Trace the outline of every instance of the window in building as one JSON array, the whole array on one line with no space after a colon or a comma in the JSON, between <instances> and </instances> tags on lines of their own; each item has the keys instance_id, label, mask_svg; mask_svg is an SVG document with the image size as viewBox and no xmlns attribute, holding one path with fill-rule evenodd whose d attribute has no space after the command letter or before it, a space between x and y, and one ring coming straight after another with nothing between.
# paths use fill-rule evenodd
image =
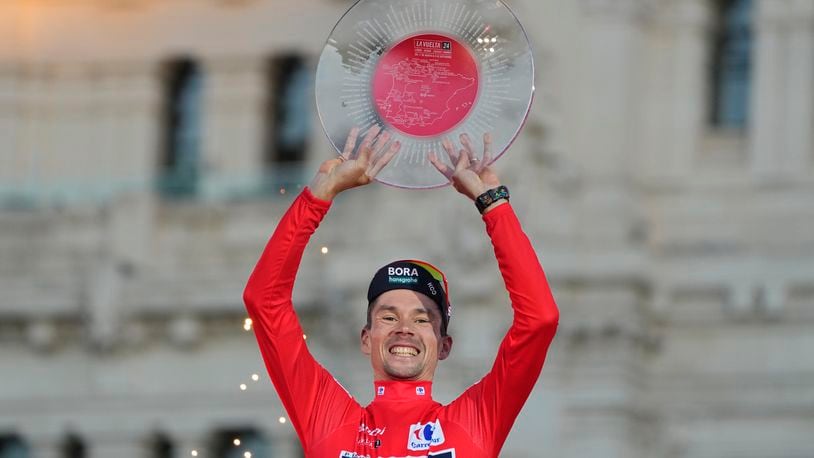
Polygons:
<instances>
[{"instance_id":1,"label":"window in building","mask_svg":"<svg viewBox=\"0 0 814 458\"><path fill-rule=\"evenodd\" d=\"M30 454L28 448L23 440L19 436L12 434L0 435L0 458L29 458Z\"/></svg>"},{"instance_id":2,"label":"window in building","mask_svg":"<svg viewBox=\"0 0 814 458\"><path fill-rule=\"evenodd\" d=\"M715 0L715 16L711 73L711 92L710 121L714 127L742 129L746 127L748 121L749 97L752 67L752 20L753 4L752 0Z\"/></svg>"},{"instance_id":3,"label":"window in building","mask_svg":"<svg viewBox=\"0 0 814 458\"><path fill-rule=\"evenodd\" d=\"M311 125L313 99L312 94L312 77L304 57L295 53L272 58L269 65L268 80L269 95L266 107L266 118L269 122L266 141L266 158L272 187L283 187L302 183L302 164L306 156Z\"/></svg>"},{"instance_id":4,"label":"window in building","mask_svg":"<svg viewBox=\"0 0 814 458\"><path fill-rule=\"evenodd\" d=\"M252 428L234 428L236 429L221 430L217 432L214 438L213 456L217 458L244 458L247 451L250 452L252 458L267 458L271 456L268 442L259 432Z\"/></svg>"},{"instance_id":5,"label":"window in building","mask_svg":"<svg viewBox=\"0 0 814 458\"><path fill-rule=\"evenodd\" d=\"M196 194L200 169L200 153L202 132L203 76L199 64L190 59L184 58L169 62L165 67L164 112L164 129L159 178L159 191L166 196L190 196Z\"/></svg>"},{"instance_id":6,"label":"window in building","mask_svg":"<svg viewBox=\"0 0 814 458\"><path fill-rule=\"evenodd\" d=\"M64 458L86 458L87 455L85 443L81 438L74 434L69 434L65 439L63 446L63 452L62 454Z\"/></svg>"}]
</instances>

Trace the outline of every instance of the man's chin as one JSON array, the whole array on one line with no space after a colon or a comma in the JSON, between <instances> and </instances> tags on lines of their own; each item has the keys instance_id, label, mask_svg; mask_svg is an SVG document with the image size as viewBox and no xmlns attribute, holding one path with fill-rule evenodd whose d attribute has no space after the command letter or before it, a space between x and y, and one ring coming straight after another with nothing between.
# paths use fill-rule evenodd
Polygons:
<instances>
[{"instance_id":1,"label":"man's chin","mask_svg":"<svg viewBox=\"0 0 814 458\"><path fill-rule=\"evenodd\" d=\"M385 367L385 373L389 376L395 380L400 380L409 381L418 379L421 374L421 368L397 368L392 366L390 367Z\"/></svg>"}]
</instances>

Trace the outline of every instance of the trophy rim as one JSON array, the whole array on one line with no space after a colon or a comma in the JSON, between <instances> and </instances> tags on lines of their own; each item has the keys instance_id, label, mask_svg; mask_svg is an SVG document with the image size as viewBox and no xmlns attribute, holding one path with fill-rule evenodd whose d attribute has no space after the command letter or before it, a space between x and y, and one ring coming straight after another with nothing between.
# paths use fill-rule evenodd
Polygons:
<instances>
[{"instance_id":1,"label":"trophy rim","mask_svg":"<svg viewBox=\"0 0 814 458\"><path fill-rule=\"evenodd\" d=\"M512 8L502 0L458 0L462 3L497 3L510 14L512 19L521 33L523 42L527 51L531 86L528 93L522 116L511 134L501 147L501 151L493 157L488 165L492 166L497 160L505 155L515 142L528 121L535 98L536 93L537 71L532 44L527 31ZM332 139L320 103L319 78L315 78L314 102L322 130L329 143L337 155L341 155L345 144L338 144ZM388 180L377 176L373 180L388 186L403 189L413 190L418 189L434 189L449 186L452 182L438 172L439 182L431 184L407 184ZM331 46L331 40L338 28L343 24L343 20L360 4L376 0L356 0L343 13L331 29L324 42L317 65L316 73L318 76L325 53ZM474 106L472 111L461 120L443 134L425 137L412 135L393 127L376 111L373 123L397 131L400 135L411 138L423 139L430 138L439 138L461 126L475 111ZM450 36L464 43L466 39L450 32L433 29L413 30L390 41L384 53L411 36L431 33ZM477 61L479 72L482 61ZM471 49L466 50L473 54ZM477 98L480 99L480 90Z\"/></svg>"}]
</instances>

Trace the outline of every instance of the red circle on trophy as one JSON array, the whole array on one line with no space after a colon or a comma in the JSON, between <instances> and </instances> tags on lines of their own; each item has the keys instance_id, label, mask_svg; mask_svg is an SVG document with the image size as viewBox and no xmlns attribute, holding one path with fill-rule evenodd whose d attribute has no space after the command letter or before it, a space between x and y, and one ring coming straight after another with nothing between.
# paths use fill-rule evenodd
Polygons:
<instances>
[{"instance_id":1,"label":"red circle on trophy","mask_svg":"<svg viewBox=\"0 0 814 458\"><path fill-rule=\"evenodd\" d=\"M468 49L452 37L438 34L421 34L404 39L382 55L373 72L372 81L372 91L374 103L380 117L393 128L408 135L423 137L442 135L457 126L470 112L477 98L479 85L477 64Z\"/></svg>"},{"instance_id":2,"label":"red circle on trophy","mask_svg":"<svg viewBox=\"0 0 814 458\"><path fill-rule=\"evenodd\" d=\"M376 180L389 185L406 188L432 188L449 184L449 180L431 164L431 153L450 166L454 165L444 152L443 142L445 137L458 144L461 134L468 134L477 148L484 133L491 133L493 161L503 156L521 130L530 109L534 91L534 61L528 38L514 13L500 0L358 0L344 14L331 32L320 56L315 79L315 92L318 115L328 139L338 154L343 150L348 133L356 126L363 131L377 125L391 133L391 140L400 142L401 150L376 176Z\"/></svg>"}]
</instances>

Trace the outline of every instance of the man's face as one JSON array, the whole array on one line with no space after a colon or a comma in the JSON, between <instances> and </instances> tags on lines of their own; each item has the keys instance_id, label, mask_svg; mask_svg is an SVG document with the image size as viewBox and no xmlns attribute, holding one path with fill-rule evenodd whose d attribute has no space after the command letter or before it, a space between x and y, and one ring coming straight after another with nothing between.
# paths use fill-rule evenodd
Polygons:
<instances>
[{"instance_id":1,"label":"man's face","mask_svg":"<svg viewBox=\"0 0 814 458\"><path fill-rule=\"evenodd\" d=\"M361 339L361 351L370 357L375 380L410 380L431 381L433 377L438 361L447 358L451 349L453 338L441 335L441 316L437 304L424 294L408 290L399 289L388 291L382 294L375 300L371 310L371 326L362 330Z\"/></svg>"}]
</instances>

